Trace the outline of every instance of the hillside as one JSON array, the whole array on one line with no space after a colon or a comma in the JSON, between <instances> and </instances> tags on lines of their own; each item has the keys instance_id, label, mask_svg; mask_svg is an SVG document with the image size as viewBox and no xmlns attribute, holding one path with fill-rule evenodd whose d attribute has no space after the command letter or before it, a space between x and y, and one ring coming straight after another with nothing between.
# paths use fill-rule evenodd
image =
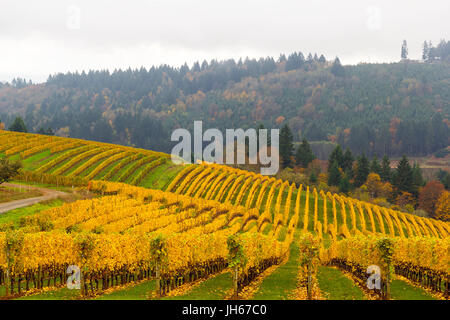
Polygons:
<instances>
[{"instance_id":1,"label":"hillside","mask_svg":"<svg viewBox=\"0 0 450 320\"><path fill-rule=\"evenodd\" d=\"M0 86L0 118L8 128L16 115L22 115L30 131L51 127L58 135L134 146L167 152L171 150L170 133L175 127L191 128L194 120L204 120L204 127L228 128L255 127L261 123L268 128L289 124L297 141L304 137L312 141L328 141L337 142L358 154L399 156L403 155L420 156L436 152L449 145L450 89L450 64L446 62L421 63L410 61L387 64L361 64L354 66L342 66L337 62L327 62L324 57L306 59L296 53L286 57L239 61L207 62L189 67L185 65L179 69L166 66L145 70L91 71L87 73L70 73L51 76L46 83L36 85Z\"/></svg>"},{"instance_id":2,"label":"hillside","mask_svg":"<svg viewBox=\"0 0 450 320\"><path fill-rule=\"evenodd\" d=\"M449 232L447 224L433 219L428 219L388 209L335 194L326 193L304 186L295 186L279 179L221 165L211 164L180 166L173 165L168 154L144 150L67 138L2 131L0 135L0 151L3 156L22 160L26 171L23 175L24 179L37 180L51 179L55 183L55 177L59 177L61 185L81 184L86 186L90 180L103 180L159 189L200 199L211 200L251 209L256 209L258 213L266 216L266 221L287 223L295 211L295 199L299 194L300 207L303 214L299 227L316 233L320 229L328 238L347 237L351 234L374 234L378 233L407 237L429 235L445 238Z\"/></svg>"},{"instance_id":3,"label":"hillside","mask_svg":"<svg viewBox=\"0 0 450 320\"><path fill-rule=\"evenodd\" d=\"M15 179L53 185L79 186L90 194L89 198L64 203L60 200L28 211L8 212L0 223L0 297L27 299L160 299L232 299L308 299L307 287L314 281L313 299L384 299L388 298L447 299L450 225L442 221L415 216L335 194L328 193L250 172L221 165L206 163L182 166L173 166L167 154L146 150L75 139L5 131L0 131L0 156L22 160L26 170ZM392 245L392 264L396 277L392 284L392 295L384 289L372 292L357 284L367 280L366 268L372 264L383 265L380 243ZM300 256L316 249L316 262L322 265L307 282ZM81 290L66 288L67 266L82 266ZM416 278L417 270L422 273L427 272L426 278ZM232 269L235 260L241 267ZM235 277L230 277L231 270L236 270ZM280 281L286 284L279 288Z\"/></svg>"}]
</instances>

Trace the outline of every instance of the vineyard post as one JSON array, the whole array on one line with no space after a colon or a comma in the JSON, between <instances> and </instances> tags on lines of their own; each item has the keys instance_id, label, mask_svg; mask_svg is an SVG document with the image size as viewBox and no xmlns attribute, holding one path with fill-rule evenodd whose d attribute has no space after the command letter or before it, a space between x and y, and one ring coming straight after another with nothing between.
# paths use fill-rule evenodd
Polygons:
<instances>
[{"instance_id":1,"label":"vineyard post","mask_svg":"<svg viewBox=\"0 0 450 320\"><path fill-rule=\"evenodd\" d=\"M386 284L386 299L388 299L388 301L391 297L390 283L391 279L391 266L389 262L387 265Z\"/></svg>"},{"instance_id":2,"label":"vineyard post","mask_svg":"<svg viewBox=\"0 0 450 320\"><path fill-rule=\"evenodd\" d=\"M236 299L238 298L238 265L234 266L233 277L233 298Z\"/></svg>"},{"instance_id":3,"label":"vineyard post","mask_svg":"<svg viewBox=\"0 0 450 320\"><path fill-rule=\"evenodd\" d=\"M80 274L81 292L81 296L84 297L86 295L85 288L85 279L83 274L83 270L81 267Z\"/></svg>"},{"instance_id":4,"label":"vineyard post","mask_svg":"<svg viewBox=\"0 0 450 320\"><path fill-rule=\"evenodd\" d=\"M159 264L160 263L156 262L156 267L155 265L156 273L156 296L159 298L161 295L161 286L160 288L161 282L160 284L161 280Z\"/></svg>"},{"instance_id":5,"label":"vineyard post","mask_svg":"<svg viewBox=\"0 0 450 320\"><path fill-rule=\"evenodd\" d=\"M7 263L6 274L6 280L5 284L6 296L9 294L9 290L10 276L10 249L8 244L6 242L6 259Z\"/></svg>"}]
</instances>

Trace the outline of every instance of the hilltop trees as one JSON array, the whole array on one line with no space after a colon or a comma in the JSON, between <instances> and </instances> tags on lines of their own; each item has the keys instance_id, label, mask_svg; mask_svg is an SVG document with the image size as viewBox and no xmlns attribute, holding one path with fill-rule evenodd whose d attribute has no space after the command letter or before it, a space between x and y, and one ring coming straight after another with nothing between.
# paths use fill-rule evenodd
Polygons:
<instances>
[{"instance_id":1,"label":"hilltop trees","mask_svg":"<svg viewBox=\"0 0 450 320\"><path fill-rule=\"evenodd\" d=\"M402 44L401 53L401 59L407 59L408 57L408 49L406 40L403 40Z\"/></svg>"},{"instance_id":2,"label":"hilltop trees","mask_svg":"<svg viewBox=\"0 0 450 320\"><path fill-rule=\"evenodd\" d=\"M297 52L272 58L207 61L176 67L166 65L124 70L91 70L52 75L45 83L38 86L3 84L0 90L0 117L8 129L16 116L21 115L29 131L50 127L59 134L63 132L75 138L106 141L167 152L171 151L170 135L174 128L192 128L193 120L202 120L205 127L223 129L229 128L249 128L263 122L266 127L276 127L280 116L287 118L296 142L304 137L309 141L325 141L340 144L343 149L349 148L355 155L364 153L368 158L388 156L419 156L436 152L449 145L448 107L445 87L442 82L450 72L448 61L448 42L443 42L429 50L430 64L411 61L406 70L403 63L381 64L362 64L344 67L338 59L328 64L320 53L311 55Z\"/></svg>"},{"instance_id":3,"label":"hilltop trees","mask_svg":"<svg viewBox=\"0 0 450 320\"><path fill-rule=\"evenodd\" d=\"M339 58L337 57L336 57L331 68L331 73L335 75L337 77L343 77L345 74L345 70L343 66L342 66Z\"/></svg>"}]
</instances>

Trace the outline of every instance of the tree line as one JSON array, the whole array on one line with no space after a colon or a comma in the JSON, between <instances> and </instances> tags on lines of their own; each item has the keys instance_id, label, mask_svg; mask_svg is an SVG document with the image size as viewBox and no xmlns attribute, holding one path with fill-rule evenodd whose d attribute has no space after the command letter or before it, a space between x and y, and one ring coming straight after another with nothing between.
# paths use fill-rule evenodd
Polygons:
<instances>
[{"instance_id":1,"label":"tree line","mask_svg":"<svg viewBox=\"0 0 450 320\"><path fill-rule=\"evenodd\" d=\"M338 57L331 61L319 54L295 52L288 55L253 59L200 62L175 68L167 65L157 67L109 71L103 70L51 75L45 84L31 85L25 80L17 80L14 85L3 84L0 88L0 118L8 128L20 115L30 132L52 129L56 135L128 145L168 152L171 150L170 135L173 130L180 127L191 129L194 120L202 120L205 128L254 128L261 122L268 128L280 128L287 123L292 130L294 141L325 141L339 144L355 153L364 153L368 156L413 156L439 152L450 143L449 130L450 99L447 85L450 65L446 59L441 58L425 63L360 64L353 66L343 66ZM434 52L446 52L440 43Z\"/></svg>"}]
</instances>

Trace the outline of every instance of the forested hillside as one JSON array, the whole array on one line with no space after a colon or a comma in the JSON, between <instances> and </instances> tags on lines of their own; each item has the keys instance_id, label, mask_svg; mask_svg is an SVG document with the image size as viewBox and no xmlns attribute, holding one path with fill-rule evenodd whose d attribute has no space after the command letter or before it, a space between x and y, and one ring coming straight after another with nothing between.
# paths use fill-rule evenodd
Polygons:
<instances>
[{"instance_id":1,"label":"forested hillside","mask_svg":"<svg viewBox=\"0 0 450 320\"><path fill-rule=\"evenodd\" d=\"M267 128L280 127L288 122L297 141L303 138L313 141L333 141L358 153L395 156L404 154L415 156L433 153L450 144L450 64L447 58L427 62L405 61L389 64L361 64L354 66L342 66L338 59L328 62L324 56L310 55L305 58L301 52L275 59L211 61L178 68L163 66L137 70L95 71L51 75L45 83L36 85L21 81L0 85L0 119L8 127L17 115L23 116L29 132L35 132L42 128L51 128L58 135L129 145L167 152L171 150L170 137L171 130L178 127L191 128L194 120L204 120L204 127L231 128L257 127L261 122Z\"/></svg>"}]
</instances>

